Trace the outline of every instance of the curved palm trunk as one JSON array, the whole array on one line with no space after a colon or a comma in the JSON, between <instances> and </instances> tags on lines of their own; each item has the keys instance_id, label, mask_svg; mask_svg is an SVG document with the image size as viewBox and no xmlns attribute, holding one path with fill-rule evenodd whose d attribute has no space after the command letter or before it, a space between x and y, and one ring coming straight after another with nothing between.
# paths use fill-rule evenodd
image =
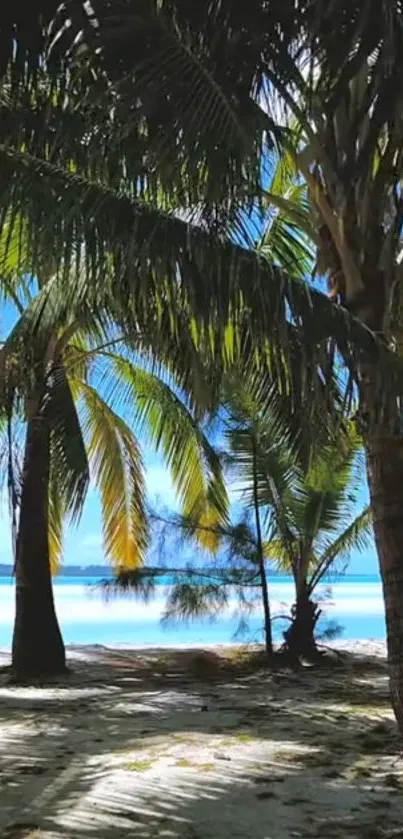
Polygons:
<instances>
[{"instance_id":1,"label":"curved palm trunk","mask_svg":"<svg viewBox=\"0 0 403 839\"><path fill-rule=\"evenodd\" d=\"M391 700L399 730L403 734L403 441L400 433L392 434L386 429L384 435L368 436L366 442L367 464L371 503L373 512L373 525L384 595Z\"/></svg>"},{"instance_id":2,"label":"curved palm trunk","mask_svg":"<svg viewBox=\"0 0 403 839\"><path fill-rule=\"evenodd\" d=\"M38 412L28 423L26 437L20 511L16 553L16 612L12 648L12 671L17 680L27 680L38 677L58 675L66 671L65 650L55 611L49 559L48 532L48 500L49 478L50 440L46 418Z\"/></svg>"}]
</instances>

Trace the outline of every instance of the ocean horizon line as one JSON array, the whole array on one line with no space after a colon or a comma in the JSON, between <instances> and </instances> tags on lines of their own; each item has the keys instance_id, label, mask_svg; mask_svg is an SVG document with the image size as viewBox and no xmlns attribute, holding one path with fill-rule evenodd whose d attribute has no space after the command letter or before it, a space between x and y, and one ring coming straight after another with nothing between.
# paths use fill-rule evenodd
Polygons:
<instances>
[{"instance_id":1,"label":"ocean horizon line","mask_svg":"<svg viewBox=\"0 0 403 839\"><path fill-rule=\"evenodd\" d=\"M113 570L109 565L105 564L92 563L87 565L68 564L62 565L60 569L54 576L55 583L59 579L65 577L113 577ZM332 573L322 579L327 582L340 582L344 579L348 580L357 579L362 580L381 579L378 571L367 573L349 572L347 571L342 573ZM189 570L185 567L163 567L151 566L145 566L141 569L146 575L148 570L153 576L161 578L173 575L185 574ZM0 578L9 578L14 576L14 566L11 564L0 564ZM292 575L270 568L269 573L270 578L288 579L292 580ZM203 574L204 566L192 567L192 574ZM223 574L225 569L218 569L215 572L218 578L221 570Z\"/></svg>"}]
</instances>

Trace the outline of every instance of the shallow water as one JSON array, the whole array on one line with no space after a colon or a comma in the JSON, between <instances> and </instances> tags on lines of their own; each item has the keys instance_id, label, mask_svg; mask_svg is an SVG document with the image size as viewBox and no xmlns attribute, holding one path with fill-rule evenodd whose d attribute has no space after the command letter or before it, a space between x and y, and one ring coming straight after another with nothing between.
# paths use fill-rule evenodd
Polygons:
<instances>
[{"instance_id":1,"label":"shallow water","mask_svg":"<svg viewBox=\"0 0 403 839\"><path fill-rule=\"evenodd\" d=\"M87 644L91 643L157 645L230 643L234 638L239 622L235 602L214 621L196 621L189 624L161 625L160 619L163 612L165 585L158 585L156 596L148 605L124 596L106 603L98 592L94 592L91 587L97 580L92 577L68 577L58 576L54 583L56 607L66 643ZM359 639L383 640L385 636L381 583L378 577L348 576L330 586L332 599L323 606L324 615L319 622L319 629L325 629L329 622L335 622L343 628L337 637L344 640ZM14 609L14 593L12 580L0 577L0 648L10 648ZM272 615L288 613L293 598L293 583L288 577L273 577L270 581ZM247 633L239 640L261 640L261 617L258 612L249 616ZM281 641L285 623L277 619L273 625L275 639Z\"/></svg>"}]
</instances>

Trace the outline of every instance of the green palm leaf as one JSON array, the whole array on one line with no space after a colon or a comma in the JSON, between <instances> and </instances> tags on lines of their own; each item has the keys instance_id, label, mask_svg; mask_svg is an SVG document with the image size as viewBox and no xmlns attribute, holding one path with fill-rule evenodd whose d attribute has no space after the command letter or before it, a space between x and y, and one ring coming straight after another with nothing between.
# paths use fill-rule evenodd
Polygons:
<instances>
[{"instance_id":1,"label":"green palm leaf","mask_svg":"<svg viewBox=\"0 0 403 839\"><path fill-rule=\"evenodd\" d=\"M49 487L48 518L48 530L49 558L52 574L56 574L59 570L62 559L63 549L63 524L66 511L63 504L62 497L58 484L58 480L53 478L53 471L55 466L54 461L51 467L51 475Z\"/></svg>"},{"instance_id":2,"label":"green palm leaf","mask_svg":"<svg viewBox=\"0 0 403 839\"><path fill-rule=\"evenodd\" d=\"M258 252L263 254L269 261L279 265L288 273L298 279L304 280L312 274L315 261L315 246L319 242L306 186L300 179L290 156L285 153L274 162L274 169L270 183L264 193L263 205L265 209L265 223L263 233L257 245Z\"/></svg>"},{"instance_id":3,"label":"green palm leaf","mask_svg":"<svg viewBox=\"0 0 403 839\"><path fill-rule=\"evenodd\" d=\"M372 512L370 507L366 507L350 522L343 532L342 532L331 542L317 559L313 568L309 584L312 590L334 564L347 563L350 556L353 551L363 552L365 550L370 548L373 538L372 521Z\"/></svg>"},{"instance_id":4,"label":"green palm leaf","mask_svg":"<svg viewBox=\"0 0 403 839\"><path fill-rule=\"evenodd\" d=\"M219 457L198 423L184 403L163 378L132 364L127 358L109 353L108 357L114 378L113 387L109 391L111 400L120 400L131 413L134 423L157 450L162 452L166 465L170 470L174 486L180 499L184 515L201 519L207 527L226 520L228 505L228 500ZM106 371L106 383L110 376Z\"/></svg>"},{"instance_id":5,"label":"green palm leaf","mask_svg":"<svg viewBox=\"0 0 403 839\"><path fill-rule=\"evenodd\" d=\"M48 380L48 402L46 415L50 425L51 447L52 495L59 495L58 501L54 501L56 518L56 508L60 517L62 509L76 520L80 517L89 485L89 465L81 427L72 391L64 369L61 364L54 364Z\"/></svg>"},{"instance_id":6,"label":"green palm leaf","mask_svg":"<svg viewBox=\"0 0 403 839\"><path fill-rule=\"evenodd\" d=\"M142 564L148 539L145 506L145 485L142 458L134 435L123 419L114 412L93 387L83 381L73 380L75 389L80 396L80 414L90 463L101 495L105 552L116 569L135 568Z\"/></svg>"},{"instance_id":7,"label":"green palm leaf","mask_svg":"<svg viewBox=\"0 0 403 839\"><path fill-rule=\"evenodd\" d=\"M333 337L336 346L353 371L362 358L382 363L387 375L401 381L400 363L357 321L317 292L287 276L285 272L248 250L212 235L179 219L161 212L144 203L118 193L108 186L0 144L0 198L6 207L11 205L23 213L27 221L33 270L40 274L42 255L49 246L49 224L52 228L52 250L63 255L63 275L72 267L82 269L80 285L74 288L74 300L79 300L81 283L87 282L86 300L90 289L93 311L111 310L116 320L127 323L132 312L132 327L138 329L149 322L149 301L158 301L160 312L168 311L171 335L176 336L180 326L178 315L187 310L196 320L200 336L215 337L214 343L207 341L221 365L224 334L229 324L236 336L242 327L253 335L254 353L264 358L287 357L289 349L289 323L302 324L298 336L304 361L306 394L311 394L317 375L317 365L332 367L335 346L330 351L328 338ZM66 311L72 307L71 292L66 284L62 302ZM237 340L233 345L235 354L241 347ZM107 278L112 270L115 280L111 284ZM102 269L104 282L97 282Z\"/></svg>"}]
</instances>

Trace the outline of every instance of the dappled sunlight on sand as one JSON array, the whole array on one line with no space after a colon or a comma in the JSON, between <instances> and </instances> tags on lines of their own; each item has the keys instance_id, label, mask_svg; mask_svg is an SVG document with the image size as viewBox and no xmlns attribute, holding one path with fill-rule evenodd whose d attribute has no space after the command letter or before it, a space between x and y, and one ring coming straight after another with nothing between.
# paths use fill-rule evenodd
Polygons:
<instances>
[{"instance_id":1,"label":"dappled sunlight on sand","mask_svg":"<svg viewBox=\"0 0 403 839\"><path fill-rule=\"evenodd\" d=\"M374 839L398 835L394 830L403 820L403 765L388 703L386 671L382 658L359 660L348 655L338 668L267 674L258 655L252 662L222 650L218 665L210 651L211 662L198 678L193 652L113 650L95 647L73 651L73 672L63 684L37 688L7 687L5 673L0 680L0 714L1 786L0 837L58 839L140 837L180 837L184 839L289 839L293 837L365 837Z\"/></svg>"}]
</instances>

